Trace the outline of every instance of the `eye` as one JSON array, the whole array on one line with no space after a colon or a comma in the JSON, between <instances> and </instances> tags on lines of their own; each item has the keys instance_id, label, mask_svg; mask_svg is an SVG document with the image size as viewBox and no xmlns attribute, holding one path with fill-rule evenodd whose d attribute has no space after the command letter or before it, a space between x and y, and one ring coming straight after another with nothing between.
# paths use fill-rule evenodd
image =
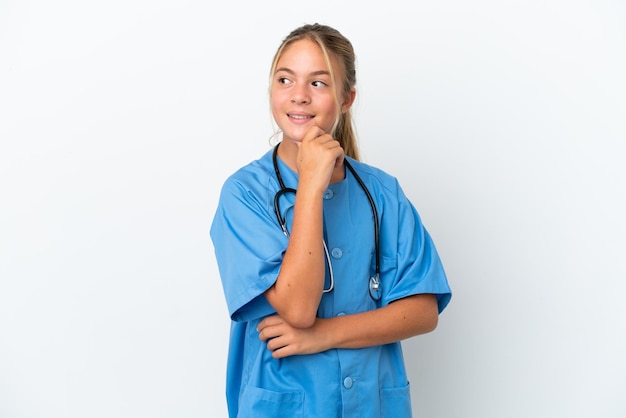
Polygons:
<instances>
[{"instance_id":1,"label":"eye","mask_svg":"<svg viewBox=\"0 0 626 418\"><path fill-rule=\"evenodd\" d=\"M285 77L279 77L277 80L278 84L287 84L292 83L290 82L292 81Z\"/></svg>"},{"instance_id":2,"label":"eye","mask_svg":"<svg viewBox=\"0 0 626 418\"><path fill-rule=\"evenodd\" d=\"M325 82L317 80L318 81L313 81L311 84L316 87L323 87L328 86Z\"/></svg>"}]
</instances>

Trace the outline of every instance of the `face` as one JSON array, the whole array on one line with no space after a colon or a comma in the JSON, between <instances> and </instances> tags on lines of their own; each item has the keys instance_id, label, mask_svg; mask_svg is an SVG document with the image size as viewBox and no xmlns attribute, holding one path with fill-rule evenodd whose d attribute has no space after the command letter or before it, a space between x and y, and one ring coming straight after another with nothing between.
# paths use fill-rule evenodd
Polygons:
<instances>
[{"instance_id":1,"label":"face","mask_svg":"<svg viewBox=\"0 0 626 418\"><path fill-rule=\"evenodd\" d=\"M306 39L294 42L286 48L278 60L271 84L271 108L274 119L283 133L283 140L298 142L302 141L304 135L311 126L316 125L329 134L337 117L336 96L340 102L345 102L344 96L339 89L343 75L341 66L331 57L331 61L335 74L336 82L332 82L331 76L320 47L315 43ZM342 103L342 111L346 111L351 103Z\"/></svg>"}]
</instances>

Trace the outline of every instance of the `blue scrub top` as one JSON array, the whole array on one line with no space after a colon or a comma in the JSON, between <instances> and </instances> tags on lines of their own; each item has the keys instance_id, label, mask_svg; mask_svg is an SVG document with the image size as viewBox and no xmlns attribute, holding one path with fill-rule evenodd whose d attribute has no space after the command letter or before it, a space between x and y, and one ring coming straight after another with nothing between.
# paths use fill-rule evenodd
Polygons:
<instances>
[{"instance_id":1,"label":"blue scrub top","mask_svg":"<svg viewBox=\"0 0 626 418\"><path fill-rule=\"evenodd\" d=\"M379 417L410 418L411 414L410 392L400 342L359 349L333 349L321 353L276 359L259 338L256 327L263 318L276 312L262 294L276 281L288 240L280 228L274 212L274 197L279 188L272 164L272 152L268 151L262 158L243 167L227 179L223 186L217 210L210 230L227 304L232 321L228 357L226 394L230 417L278 418ZM324 234L330 254L335 281L334 290L322 297L317 317L330 317L372 310L404 297L425 293L436 294L440 313L450 301L451 293L439 256L413 205L408 201L396 179L377 168L349 159L374 199L380 220L381 273L382 299L376 303L369 295L368 280L375 270L375 254L372 210L365 194L348 169L344 181L330 185L324 196ZM295 195L289 194L281 198L280 209L290 231ZM279 159L279 167L287 187L297 188L297 174Z\"/></svg>"}]
</instances>

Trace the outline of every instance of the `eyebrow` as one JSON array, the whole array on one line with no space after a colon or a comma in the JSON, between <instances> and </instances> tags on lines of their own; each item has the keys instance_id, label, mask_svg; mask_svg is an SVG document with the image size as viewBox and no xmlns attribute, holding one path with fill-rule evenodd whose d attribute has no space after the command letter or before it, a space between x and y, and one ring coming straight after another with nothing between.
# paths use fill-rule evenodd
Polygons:
<instances>
[{"instance_id":1,"label":"eyebrow","mask_svg":"<svg viewBox=\"0 0 626 418\"><path fill-rule=\"evenodd\" d=\"M308 75L312 76L327 75L330 76L330 72L326 70L320 70L312 72ZM286 72L290 74L294 74L294 71L286 67L280 67L275 70L275 73L282 72Z\"/></svg>"}]
</instances>

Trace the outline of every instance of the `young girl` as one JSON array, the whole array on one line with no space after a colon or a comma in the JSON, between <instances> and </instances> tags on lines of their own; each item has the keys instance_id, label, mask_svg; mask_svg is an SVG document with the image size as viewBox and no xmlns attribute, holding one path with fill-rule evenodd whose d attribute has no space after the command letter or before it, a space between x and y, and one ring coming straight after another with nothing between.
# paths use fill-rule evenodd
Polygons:
<instances>
[{"instance_id":1,"label":"young girl","mask_svg":"<svg viewBox=\"0 0 626 418\"><path fill-rule=\"evenodd\" d=\"M270 94L271 112L282 134L282 141L262 157L235 172L224 184L210 232L232 323L227 372L227 400L230 417L316 417L411 417L411 402L400 340L435 330L439 314L449 302L451 294L439 256L413 205L408 201L396 179L381 170L360 162L350 112L356 93L355 55L351 43L336 29L316 24L299 27L286 37L276 52L271 68Z\"/></svg>"}]
</instances>

